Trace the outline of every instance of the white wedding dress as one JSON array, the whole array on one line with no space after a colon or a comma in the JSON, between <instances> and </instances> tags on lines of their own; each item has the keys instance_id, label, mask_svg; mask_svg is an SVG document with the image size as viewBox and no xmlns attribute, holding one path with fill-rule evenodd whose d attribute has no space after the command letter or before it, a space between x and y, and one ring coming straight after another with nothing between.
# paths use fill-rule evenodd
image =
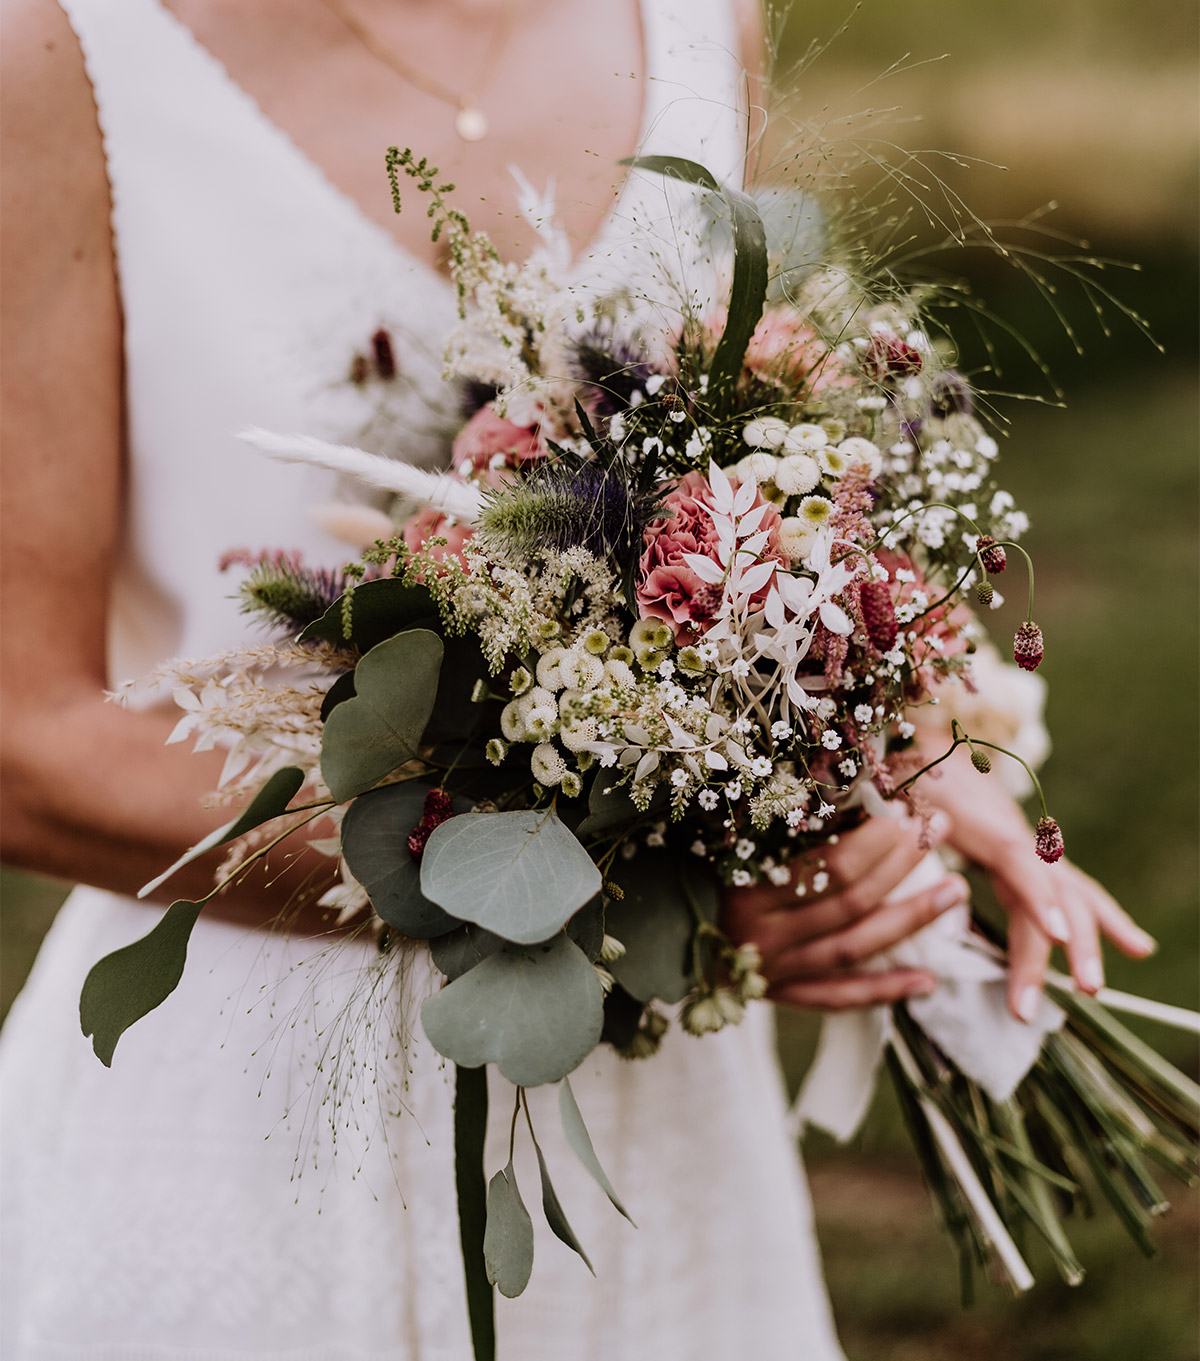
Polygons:
<instances>
[{"instance_id":1,"label":"white wedding dress","mask_svg":"<svg viewBox=\"0 0 1200 1361\"><path fill-rule=\"evenodd\" d=\"M148 930L154 908L84 887L61 910L2 1035L0 1357L21 1361L470 1361L452 1167L452 1077L419 1035L411 1039L411 1072L400 1076L392 1003L366 1003L354 987L371 954L361 943L332 948L199 919L180 989L121 1039L111 1071L97 1061L77 1022L78 989L93 962ZM440 409L440 348L454 311L451 286L411 258L327 181L157 0L62 0L84 50L105 137L125 321L130 477L124 548L112 612L113 680L138 675L166 656L212 656L245 635L218 558L229 548L300 547L310 562L340 563L347 551L315 530L310 510L335 492L325 475L271 464L233 438L247 424L353 440L370 422L369 404L344 378L349 358L381 323L392 327L409 396L410 454L432 458L450 413ZM577 1164L559 1130L554 1092L533 1093L534 1116L564 1208L596 1267L596 1279L539 1221L534 1279L522 1299L497 1302L501 1361L833 1361L840 1356L823 1287L805 1185L786 1131L770 1009L758 1005L742 1026L700 1042L673 1029L655 1061L629 1064L600 1049L572 1080L600 1158L639 1227L620 1218ZM734 26L728 0L642 0L647 67L644 150L695 156L728 175L740 164ZM589 256L592 270L616 269L622 232L648 185L634 175ZM488 1174L505 1164L512 1088L494 1083ZM519 1138L518 1178L538 1222L537 1169Z\"/></svg>"}]
</instances>

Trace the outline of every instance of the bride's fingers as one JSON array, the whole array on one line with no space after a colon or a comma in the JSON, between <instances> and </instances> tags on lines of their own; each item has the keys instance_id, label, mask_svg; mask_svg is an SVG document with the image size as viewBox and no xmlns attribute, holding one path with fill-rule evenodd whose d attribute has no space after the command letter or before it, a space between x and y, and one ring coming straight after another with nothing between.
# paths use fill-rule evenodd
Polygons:
<instances>
[{"instance_id":1,"label":"bride's fingers","mask_svg":"<svg viewBox=\"0 0 1200 1361\"><path fill-rule=\"evenodd\" d=\"M1104 984L1104 971L1097 919L1087 898L1072 881L1065 881L1061 898L1061 905L1070 926L1069 937L1064 947L1072 976L1080 990L1090 994L1097 992Z\"/></svg>"},{"instance_id":2,"label":"bride's fingers","mask_svg":"<svg viewBox=\"0 0 1200 1361\"><path fill-rule=\"evenodd\" d=\"M1053 943L1028 915L1016 913L1010 919L1008 954L1009 959L1008 1004L1014 1016L1025 1022L1031 1021L1037 1012L1045 973Z\"/></svg>"},{"instance_id":3,"label":"bride's fingers","mask_svg":"<svg viewBox=\"0 0 1200 1361\"><path fill-rule=\"evenodd\" d=\"M896 824L889 847L883 856L855 878L841 881L841 886L819 898L806 901L793 895L784 899L790 911L774 914L763 923L757 939L765 959L769 961L783 952L819 937L825 937L859 922L868 922L881 913L883 900L903 881L928 852L921 842L919 825Z\"/></svg>"},{"instance_id":4,"label":"bride's fingers","mask_svg":"<svg viewBox=\"0 0 1200 1361\"><path fill-rule=\"evenodd\" d=\"M1156 939L1137 925L1098 882L1074 865L1061 862L1087 902L1103 935L1109 939L1125 954L1133 958L1145 958L1157 949Z\"/></svg>"},{"instance_id":5,"label":"bride's fingers","mask_svg":"<svg viewBox=\"0 0 1200 1361\"><path fill-rule=\"evenodd\" d=\"M1064 876L1061 865L1047 866L1022 846L1001 857L989 862L986 866L998 896L1011 914L1026 915L1036 922L1044 934L1057 943L1065 944L1070 934L1071 925L1061 906L1059 889Z\"/></svg>"},{"instance_id":6,"label":"bride's fingers","mask_svg":"<svg viewBox=\"0 0 1200 1361\"><path fill-rule=\"evenodd\" d=\"M775 986L767 994L770 999L781 1004L796 1007L835 1011L890 1004L910 998L928 996L936 985L936 978L931 974L918 970L894 970L885 972L823 977L793 981Z\"/></svg>"},{"instance_id":7,"label":"bride's fingers","mask_svg":"<svg viewBox=\"0 0 1200 1361\"><path fill-rule=\"evenodd\" d=\"M902 900L885 904L845 929L830 932L783 951L763 965L766 976L777 983L852 969L902 941L946 911L967 901L970 887L961 876L950 875L929 889Z\"/></svg>"}]
</instances>

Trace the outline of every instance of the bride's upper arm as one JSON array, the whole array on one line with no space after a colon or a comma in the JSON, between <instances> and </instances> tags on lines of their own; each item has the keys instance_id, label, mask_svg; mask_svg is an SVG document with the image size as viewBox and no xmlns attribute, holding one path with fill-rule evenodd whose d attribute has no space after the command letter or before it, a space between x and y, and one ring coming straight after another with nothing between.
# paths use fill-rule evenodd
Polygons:
<instances>
[{"instance_id":1,"label":"bride's upper arm","mask_svg":"<svg viewBox=\"0 0 1200 1361\"><path fill-rule=\"evenodd\" d=\"M0 70L3 93L0 121L3 307L0 311L0 449L3 479L1 539L4 629L0 637L0 672L5 710L4 763L9 777L18 774L27 745L43 740L56 707L100 690L105 678L105 623L111 562L115 550L121 493L121 320L109 225L109 196L101 137L78 43L55 0L6 0Z\"/></svg>"}]
</instances>

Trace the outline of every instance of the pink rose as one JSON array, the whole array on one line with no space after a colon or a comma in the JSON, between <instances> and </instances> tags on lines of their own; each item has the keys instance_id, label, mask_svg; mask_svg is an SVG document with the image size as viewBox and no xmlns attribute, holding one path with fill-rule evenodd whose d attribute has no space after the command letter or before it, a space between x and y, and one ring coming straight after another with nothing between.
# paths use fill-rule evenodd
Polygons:
<instances>
[{"instance_id":1,"label":"pink rose","mask_svg":"<svg viewBox=\"0 0 1200 1361\"><path fill-rule=\"evenodd\" d=\"M852 380L842 373L841 361L789 307L776 307L767 311L758 324L747 347L744 366L757 377L789 387L806 386L811 393L818 393L827 388L848 385Z\"/></svg>"},{"instance_id":2,"label":"pink rose","mask_svg":"<svg viewBox=\"0 0 1200 1361\"><path fill-rule=\"evenodd\" d=\"M694 640L708 623L721 600L720 587L706 585L684 560L687 554L701 554L717 562L717 535L707 508L712 506L712 494L707 479L697 471L685 474L664 501L674 514L650 525L644 532L644 550L640 563L640 581L635 594L641 616L659 618L673 627L677 643L683 644ZM780 512L770 505L760 525L771 534L763 557L784 561L779 538ZM754 507L763 505L761 494L756 494ZM766 586L755 598L765 598Z\"/></svg>"},{"instance_id":3,"label":"pink rose","mask_svg":"<svg viewBox=\"0 0 1200 1361\"><path fill-rule=\"evenodd\" d=\"M459 433L452 446L452 466L461 474L488 471L497 455L502 456L507 467L515 467L545 457L548 451L539 426L520 426L500 417L490 402L473 415Z\"/></svg>"}]
</instances>

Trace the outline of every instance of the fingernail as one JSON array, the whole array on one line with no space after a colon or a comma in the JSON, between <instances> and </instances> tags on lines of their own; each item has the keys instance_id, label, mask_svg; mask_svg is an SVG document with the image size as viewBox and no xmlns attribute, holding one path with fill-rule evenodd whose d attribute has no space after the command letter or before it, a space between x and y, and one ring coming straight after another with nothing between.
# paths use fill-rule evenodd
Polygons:
<instances>
[{"instance_id":1,"label":"fingernail","mask_svg":"<svg viewBox=\"0 0 1200 1361\"><path fill-rule=\"evenodd\" d=\"M946 911L965 900L964 886L959 879L947 879L935 891L933 899L934 906L938 912Z\"/></svg>"},{"instance_id":2,"label":"fingernail","mask_svg":"<svg viewBox=\"0 0 1200 1361\"><path fill-rule=\"evenodd\" d=\"M1143 955L1149 955L1155 953L1158 949L1158 941L1152 936L1140 928L1135 927L1131 933L1135 945Z\"/></svg>"},{"instance_id":3,"label":"fingernail","mask_svg":"<svg viewBox=\"0 0 1200 1361\"><path fill-rule=\"evenodd\" d=\"M1070 928L1066 917L1062 910L1056 907L1052 907L1046 911L1046 923L1053 939L1060 943L1065 943L1070 938Z\"/></svg>"},{"instance_id":4,"label":"fingernail","mask_svg":"<svg viewBox=\"0 0 1200 1361\"><path fill-rule=\"evenodd\" d=\"M1015 1009L1016 1013L1021 1021L1028 1024L1033 1020L1038 1010L1040 995L1040 989L1032 984L1022 989L1016 998Z\"/></svg>"},{"instance_id":5,"label":"fingernail","mask_svg":"<svg viewBox=\"0 0 1200 1361\"><path fill-rule=\"evenodd\" d=\"M1077 970L1077 979L1081 987L1090 992L1098 991L1103 985L1104 979L1102 964L1098 958L1092 957L1081 962Z\"/></svg>"}]
</instances>

